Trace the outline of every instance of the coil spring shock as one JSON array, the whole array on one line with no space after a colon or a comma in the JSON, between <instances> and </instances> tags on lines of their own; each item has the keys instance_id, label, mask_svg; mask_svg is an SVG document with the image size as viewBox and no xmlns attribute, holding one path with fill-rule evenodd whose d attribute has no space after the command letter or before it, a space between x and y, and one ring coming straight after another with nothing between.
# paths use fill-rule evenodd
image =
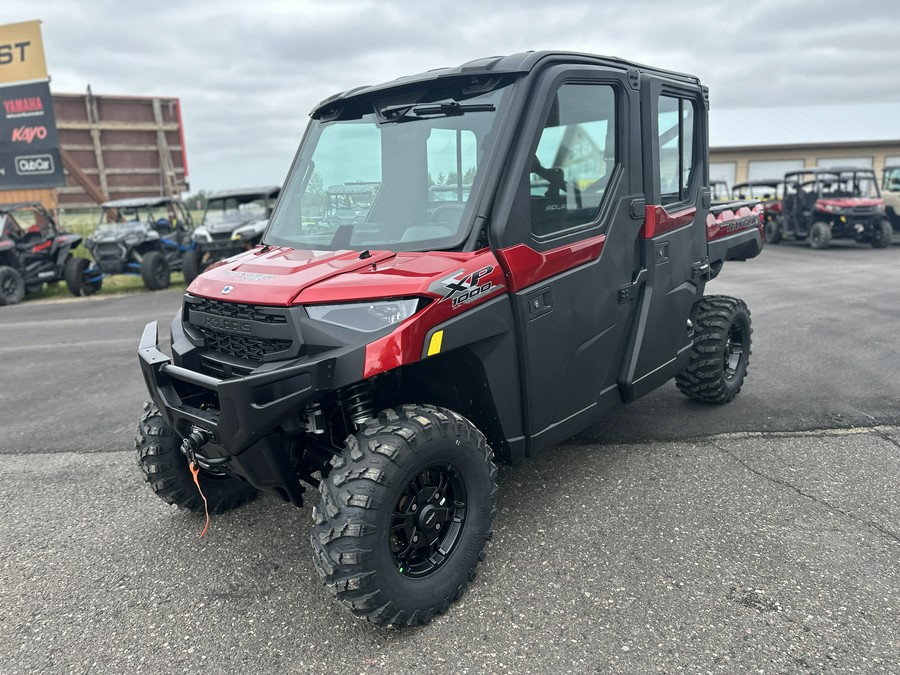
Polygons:
<instances>
[{"instance_id":1,"label":"coil spring shock","mask_svg":"<svg viewBox=\"0 0 900 675\"><path fill-rule=\"evenodd\" d=\"M362 382L350 386L342 390L340 400L349 421L358 429L364 426L367 421L375 417L374 396L373 388L371 382Z\"/></svg>"}]
</instances>

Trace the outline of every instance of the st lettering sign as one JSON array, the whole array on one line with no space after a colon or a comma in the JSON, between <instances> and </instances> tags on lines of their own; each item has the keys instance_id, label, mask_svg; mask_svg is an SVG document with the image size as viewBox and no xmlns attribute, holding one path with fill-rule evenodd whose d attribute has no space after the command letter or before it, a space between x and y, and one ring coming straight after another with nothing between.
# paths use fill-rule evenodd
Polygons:
<instances>
[{"instance_id":1,"label":"st lettering sign","mask_svg":"<svg viewBox=\"0 0 900 675\"><path fill-rule=\"evenodd\" d=\"M29 21L27 22L4 25L0 26L0 84L45 80L48 76L44 55L40 27L40 21Z\"/></svg>"},{"instance_id":2,"label":"st lettering sign","mask_svg":"<svg viewBox=\"0 0 900 675\"><path fill-rule=\"evenodd\" d=\"M59 142L49 85L45 82L0 86L0 190L12 189L57 187L66 184L59 153Z\"/></svg>"}]
</instances>

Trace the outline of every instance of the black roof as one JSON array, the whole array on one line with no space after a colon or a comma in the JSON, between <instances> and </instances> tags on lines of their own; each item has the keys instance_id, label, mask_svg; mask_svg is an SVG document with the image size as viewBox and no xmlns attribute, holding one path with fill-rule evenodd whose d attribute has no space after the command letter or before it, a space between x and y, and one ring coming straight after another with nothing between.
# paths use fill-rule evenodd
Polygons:
<instances>
[{"instance_id":1,"label":"black roof","mask_svg":"<svg viewBox=\"0 0 900 675\"><path fill-rule=\"evenodd\" d=\"M6 204L0 204L0 212L7 212L27 208L37 207L38 208L45 211L47 210L41 202L35 201L29 201L27 202L21 202Z\"/></svg>"},{"instance_id":2,"label":"black roof","mask_svg":"<svg viewBox=\"0 0 900 675\"><path fill-rule=\"evenodd\" d=\"M416 74L402 77L379 85L358 87L327 98L314 107L310 114L315 117L318 111L338 101L344 101L359 97L364 97L387 90L412 85L419 85L462 76L472 77L485 76L495 77L507 74L518 74L530 72L540 65L553 62L573 64L605 65L624 70L633 69L684 82L688 82L699 86L699 79L693 76L630 62L620 58L573 52L539 51L530 51L506 56L491 56L470 61L456 67L439 68Z\"/></svg>"},{"instance_id":3,"label":"black roof","mask_svg":"<svg viewBox=\"0 0 900 675\"><path fill-rule=\"evenodd\" d=\"M139 197L108 201L101 204L101 208L124 208L144 206L158 206L181 202L180 198L165 196L157 196L155 197Z\"/></svg>"},{"instance_id":4,"label":"black roof","mask_svg":"<svg viewBox=\"0 0 900 675\"><path fill-rule=\"evenodd\" d=\"M737 189L747 187L753 187L757 186L766 187L777 187L779 183L781 183L783 179L756 179L758 180L753 180L735 184L732 189Z\"/></svg>"},{"instance_id":5,"label":"black roof","mask_svg":"<svg viewBox=\"0 0 900 675\"><path fill-rule=\"evenodd\" d=\"M785 173L785 179L789 176L810 175L831 175L838 176L843 173L847 173L851 172L858 173L870 173L874 174L874 169L867 167L858 167L848 166L846 167L816 168L810 168L792 171Z\"/></svg>"},{"instance_id":6,"label":"black roof","mask_svg":"<svg viewBox=\"0 0 900 675\"><path fill-rule=\"evenodd\" d=\"M270 196L274 193L280 191L281 186L266 186L249 188L231 189L222 190L210 193L206 195L207 200L231 197L266 195Z\"/></svg>"}]
</instances>

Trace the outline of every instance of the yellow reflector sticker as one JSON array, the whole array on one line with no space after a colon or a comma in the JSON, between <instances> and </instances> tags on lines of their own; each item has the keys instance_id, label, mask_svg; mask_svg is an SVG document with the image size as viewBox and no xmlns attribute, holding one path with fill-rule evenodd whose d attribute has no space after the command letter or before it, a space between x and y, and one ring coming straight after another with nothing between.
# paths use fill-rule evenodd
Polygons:
<instances>
[{"instance_id":1,"label":"yellow reflector sticker","mask_svg":"<svg viewBox=\"0 0 900 675\"><path fill-rule=\"evenodd\" d=\"M427 356L431 356L440 353L442 343L443 329L433 334L430 341L427 353Z\"/></svg>"}]
</instances>

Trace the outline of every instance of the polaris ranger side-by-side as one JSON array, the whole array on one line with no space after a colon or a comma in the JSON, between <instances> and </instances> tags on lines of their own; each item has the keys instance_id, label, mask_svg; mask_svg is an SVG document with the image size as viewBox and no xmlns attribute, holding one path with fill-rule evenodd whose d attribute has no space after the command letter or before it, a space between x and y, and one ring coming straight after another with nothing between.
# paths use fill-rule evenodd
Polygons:
<instances>
[{"instance_id":1,"label":"polaris ranger side-by-side","mask_svg":"<svg viewBox=\"0 0 900 675\"><path fill-rule=\"evenodd\" d=\"M783 239L807 240L812 249L826 249L833 239L851 239L861 243L868 243L874 248L887 248L892 242L892 227L885 214L885 204L879 192L875 174L872 169L850 167L846 168L808 169L785 173L782 208L769 231L773 242Z\"/></svg>"},{"instance_id":2,"label":"polaris ranger side-by-side","mask_svg":"<svg viewBox=\"0 0 900 675\"><path fill-rule=\"evenodd\" d=\"M238 507L263 490L301 506L307 484L318 488L311 538L316 566L326 586L356 615L382 625L422 625L460 596L483 556L495 513L496 461L514 464L588 426L601 415L674 379L682 393L705 402L726 403L742 389L751 348L750 312L740 299L702 294L726 261L756 257L763 245L762 206L743 201L711 207L707 160L707 90L693 77L599 56L541 52L483 59L337 95L317 106L260 247L207 270L190 285L172 329L172 358L158 350L156 323L146 326L138 354L151 399L137 428L138 461L154 491L167 502L201 512L204 506L188 468L191 463L212 512ZM318 219L326 185L378 184L353 219Z\"/></svg>"},{"instance_id":3,"label":"polaris ranger side-by-side","mask_svg":"<svg viewBox=\"0 0 900 675\"><path fill-rule=\"evenodd\" d=\"M193 230L191 237L195 246L184 254L182 271L186 282L190 282L211 264L255 247L259 242L280 191L280 186L224 190L208 195L201 225Z\"/></svg>"}]
</instances>

